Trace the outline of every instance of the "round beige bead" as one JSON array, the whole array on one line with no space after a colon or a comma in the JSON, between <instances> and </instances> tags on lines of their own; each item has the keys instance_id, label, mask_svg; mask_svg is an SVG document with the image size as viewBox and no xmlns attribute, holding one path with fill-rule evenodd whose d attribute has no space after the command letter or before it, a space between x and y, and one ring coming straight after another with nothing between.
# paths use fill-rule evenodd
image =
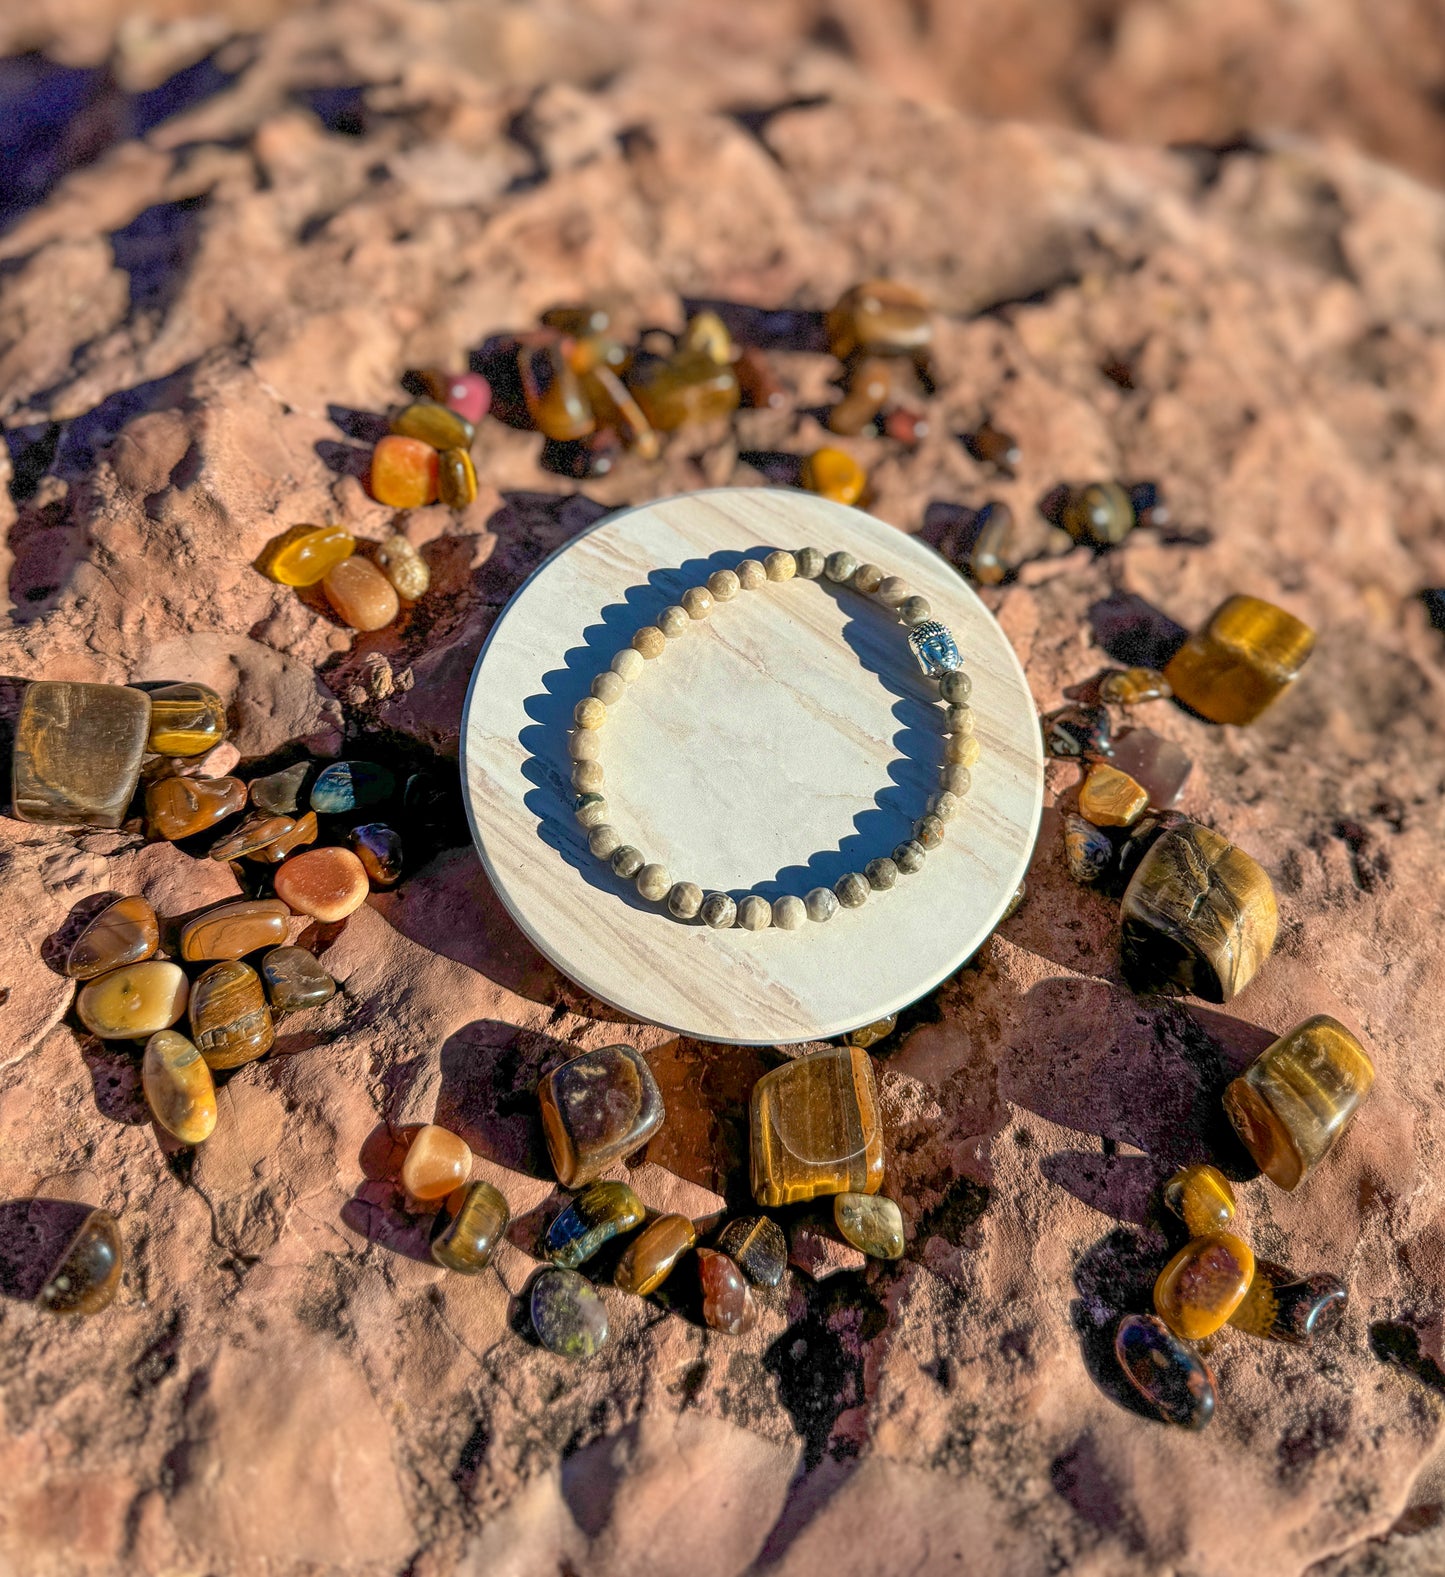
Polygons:
<instances>
[{"instance_id":1,"label":"round beige bead","mask_svg":"<svg viewBox=\"0 0 1445 1577\"><path fill-rule=\"evenodd\" d=\"M947 762L970 767L977 761L980 753L978 740L972 735L948 735L944 743L944 755Z\"/></svg>"},{"instance_id":2,"label":"round beige bead","mask_svg":"<svg viewBox=\"0 0 1445 1577\"><path fill-rule=\"evenodd\" d=\"M932 850L942 845L945 835L945 828L943 820L935 814L929 813L919 819L914 825L914 839L926 850Z\"/></svg>"},{"instance_id":3,"label":"round beige bead","mask_svg":"<svg viewBox=\"0 0 1445 1577\"><path fill-rule=\"evenodd\" d=\"M792 579L797 573L797 563L794 555L786 550L774 550L765 557L764 564L768 579L774 582L782 582Z\"/></svg>"},{"instance_id":4,"label":"round beige bead","mask_svg":"<svg viewBox=\"0 0 1445 1577\"><path fill-rule=\"evenodd\" d=\"M690 587L681 597L681 605L692 620L701 620L707 617L715 606L715 600L712 593L704 586Z\"/></svg>"},{"instance_id":5,"label":"round beige bead","mask_svg":"<svg viewBox=\"0 0 1445 1577\"><path fill-rule=\"evenodd\" d=\"M584 730L596 730L601 728L607 717L606 705L594 697L589 696L579 701L574 709L574 720L578 728Z\"/></svg>"},{"instance_id":6,"label":"round beige bead","mask_svg":"<svg viewBox=\"0 0 1445 1577\"><path fill-rule=\"evenodd\" d=\"M900 576L886 576L878 586L875 594L879 601L890 607L897 607L912 595L910 585Z\"/></svg>"},{"instance_id":7,"label":"round beige bead","mask_svg":"<svg viewBox=\"0 0 1445 1577\"><path fill-rule=\"evenodd\" d=\"M591 829L588 841L590 852L599 859L609 860L615 851L622 846L622 838L615 828L605 823Z\"/></svg>"},{"instance_id":8,"label":"round beige bead","mask_svg":"<svg viewBox=\"0 0 1445 1577\"><path fill-rule=\"evenodd\" d=\"M809 919L817 923L825 923L836 914L838 907L838 899L833 890L827 887L818 887L809 892L804 901Z\"/></svg>"},{"instance_id":9,"label":"round beige bead","mask_svg":"<svg viewBox=\"0 0 1445 1577\"><path fill-rule=\"evenodd\" d=\"M822 576L826 560L821 551L814 547L804 547L793 554L798 577L813 580Z\"/></svg>"},{"instance_id":10,"label":"round beige bead","mask_svg":"<svg viewBox=\"0 0 1445 1577\"><path fill-rule=\"evenodd\" d=\"M645 660L652 660L661 655L666 645L666 638L662 630L653 624L638 630L632 640L633 647Z\"/></svg>"},{"instance_id":11,"label":"round beige bead","mask_svg":"<svg viewBox=\"0 0 1445 1577\"><path fill-rule=\"evenodd\" d=\"M570 735L568 741L568 752L573 761L587 761L596 760L600 755L602 744L600 736L596 731L579 730Z\"/></svg>"},{"instance_id":12,"label":"round beige bead","mask_svg":"<svg viewBox=\"0 0 1445 1577\"><path fill-rule=\"evenodd\" d=\"M732 570L722 569L709 576L707 585L714 598L718 601L728 601L736 597L741 589L738 576Z\"/></svg>"},{"instance_id":13,"label":"round beige bead","mask_svg":"<svg viewBox=\"0 0 1445 1577\"><path fill-rule=\"evenodd\" d=\"M699 912L705 924L714 929L722 929L731 928L736 922L737 906L729 894L721 892L712 892L706 896Z\"/></svg>"},{"instance_id":14,"label":"round beige bead","mask_svg":"<svg viewBox=\"0 0 1445 1577\"><path fill-rule=\"evenodd\" d=\"M943 790L961 798L967 794L971 786L971 773L966 766L956 763L949 763L943 767L940 776L941 786Z\"/></svg>"},{"instance_id":15,"label":"round beige bead","mask_svg":"<svg viewBox=\"0 0 1445 1577\"><path fill-rule=\"evenodd\" d=\"M758 931L770 927L772 916L772 907L767 900L756 894L748 894L738 903L736 923L742 928L751 931Z\"/></svg>"},{"instance_id":16,"label":"round beige bead","mask_svg":"<svg viewBox=\"0 0 1445 1577\"><path fill-rule=\"evenodd\" d=\"M590 792L579 797L575 813L576 819L581 826L590 830L606 824L608 820L608 803L602 795Z\"/></svg>"},{"instance_id":17,"label":"round beige bead","mask_svg":"<svg viewBox=\"0 0 1445 1577\"><path fill-rule=\"evenodd\" d=\"M644 660L639 652L632 647L621 649L614 657L610 665L611 671L618 675L625 683L631 683L639 677L645 666Z\"/></svg>"},{"instance_id":18,"label":"round beige bead","mask_svg":"<svg viewBox=\"0 0 1445 1577\"><path fill-rule=\"evenodd\" d=\"M606 706L613 705L620 701L626 690L625 680L615 672L609 670L595 676L590 687L592 696Z\"/></svg>"},{"instance_id":19,"label":"round beige bead","mask_svg":"<svg viewBox=\"0 0 1445 1577\"><path fill-rule=\"evenodd\" d=\"M884 573L876 564L864 563L858 566L853 575L852 582L854 589L864 595L872 595L883 582Z\"/></svg>"},{"instance_id":20,"label":"round beige bead","mask_svg":"<svg viewBox=\"0 0 1445 1577\"><path fill-rule=\"evenodd\" d=\"M739 562L736 568L736 572L741 589L748 591L759 589L766 585L768 577L764 563L755 559L748 558Z\"/></svg>"},{"instance_id":21,"label":"round beige bead","mask_svg":"<svg viewBox=\"0 0 1445 1577\"><path fill-rule=\"evenodd\" d=\"M927 811L946 823L956 818L962 812L962 803L958 796L951 792L943 790L931 796L927 803Z\"/></svg>"},{"instance_id":22,"label":"round beige bead","mask_svg":"<svg viewBox=\"0 0 1445 1577\"><path fill-rule=\"evenodd\" d=\"M940 695L945 702L952 704L963 704L970 698L972 690L972 681L970 676L962 670L953 670L944 675L939 682Z\"/></svg>"},{"instance_id":23,"label":"round beige bead","mask_svg":"<svg viewBox=\"0 0 1445 1577\"><path fill-rule=\"evenodd\" d=\"M664 866L654 861L643 865L636 875L635 882L636 888L640 896L651 902L659 902L667 897L672 887L672 880L670 874Z\"/></svg>"},{"instance_id":24,"label":"round beige bead","mask_svg":"<svg viewBox=\"0 0 1445 1577\"><path fill-rule=\"evenodd\" d=\"M663 610L658 619L658 625L665 637L671 640L679 638L689 627L691 620L685 609L679 605L671 605Z\"/></svg>"},{"instance_id":25,"label":"round beige bead","mask_svg":"<svg viewBox=\"0 0 1445 1577\"><path fill-rule=\"evenodd\" d=\"M704 895L701 888L695 883L683 881L674 884L668 895L667 906L673 916L681 920L687 920L697 917L702 907Z\"/></svg>"},{"instance_id":26,"label":"round beige bead","mask_svg":"<svg viewBox=\"0 0 1445 1577\"><path fill-rule=\"evenodd\" d=\"M774 901L771 915L772 925L776 928L788 931L800 929L807 921L807 910L803 900L793 895L786 895Z\"/></svg>"},{"instance_id":27,"label":"round beige bead","mask_svg":"<svg viewBox=\"0 0 1445 1577\"><path fill-rule=\"evenodd\" d=\"M571 778L572 786L580 793L596 792L601 790L605 777L604 770L600 761L576 761L572 767Z\"/></svg>"},{"instance_id":28,"label":"round beige bead","mask_svg":"<svg viewBox=\"0 0 1445 1577\"><path fill-rule=\"evenodd\" d=\"M869 882L865 876L857 872L852 872L840 877L834 885L834 891L839 903L845 907L854 908L860 907L866 902L869 892Z\"/></svg>"},{"instance_id":29,"label":"round beige bead","mask_svg":"<svg viewBox=\"0 0 1445 1577\"><path fill-rule=\"evenodd\" d=\"M610 862L613 872L621 878L630 880L636 877L646 863L644 855L634 846L623 844L612 851Z\"/></svg>"},{"instance_id":30,"label":"round beige bead","mask_svg":"<svg viewBox=\"0 0 1445 1577\"><path fill-rule=\"evenodd\" d=\"M855 556L845 550L838 550L828 556L825 562L824 572L828 579L838 583L847 583L859 567Z\"/></svg>"},{"instance_id":31,"label":"round beige bead","mask_svg":"<svg viewBox=\"0 0 1445 1577\"><path fill-rule=\"evenodd\" d=\"M900 874L914 874L921 870L925 864L927 851L921 843L914 838L901 844L893 851L892 859Z\"/></svg>"},{"instance_id":32,"label":"round beige bead","mask_svg":"<svg viewBox=\"0 0 1445 1577\"><path fill-rule=\"evenodd\" d=\"M974 733L976 719L972 710L967 704L957 704L948 706L946 717L946 731L955 735L970 735Z\"/></svg>"},{"instance_id":33,"label":"round beige bead","mask_svg":"<svg viewBox=\"0 0 1445 1577\"><path fill-rule=\"evenodd\" d=\"M898 612L904 623L910 627L928 620L933 616L930 603L923 596L914 595L907 598L899 605Z\"/></svg>"}]
</instances>

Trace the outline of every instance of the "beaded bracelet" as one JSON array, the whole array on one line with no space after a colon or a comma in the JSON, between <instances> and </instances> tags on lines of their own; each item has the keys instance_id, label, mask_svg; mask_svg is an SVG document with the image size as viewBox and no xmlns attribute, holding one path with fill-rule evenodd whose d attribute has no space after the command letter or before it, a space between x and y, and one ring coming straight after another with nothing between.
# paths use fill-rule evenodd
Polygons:
<instances>
[{"instance_id":1,"label":"beaded bracelet","mask_svg":"<svg viewBox=\"0 0 1445 1577\"><path fill-rule=\"evenodd\" d=\"M568 742L578 822L588 830L590 850L648 901L662 904L680 922L699 918L711 928L798 930L806 919L826 923L841 906L857 909L871 892L893 888L899 876L920 871L928 851L942 844L946 823L958 815L980 752L968 699L973 688L950 630L932 618L930 605L902 580L841 550L825 557L818 548L806 547L794 553L780 549L712 573L705 586L694 586L633 639L592 682L591 692L575 709L576 728ZM925 676L938 681L941 698L947 704L945 756L940 790L930 798L910 837L888 856L870 859L863 872L846 873L831 888L818 886L801 898L788 894L772 902L753 892L736 901L726 892L705 892L693 881L672 882L668 870L625 841L608 820L609 807L602 793L601 730L609 711L647 664L690 627L739 593L796 578L814 580L822 576L893 609L908 630L908 642Z\"/></svg>"}]
</instances>

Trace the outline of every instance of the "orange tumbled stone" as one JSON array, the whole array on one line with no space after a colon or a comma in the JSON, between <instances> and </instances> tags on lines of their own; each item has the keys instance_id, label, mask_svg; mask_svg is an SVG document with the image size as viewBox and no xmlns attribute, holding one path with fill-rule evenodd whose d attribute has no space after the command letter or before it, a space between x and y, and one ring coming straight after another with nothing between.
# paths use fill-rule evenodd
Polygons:
<instances>
[{"instance_id":1,"label":"orange tumbled stone","mask_svg":"<svg viewBox=\"0 0 1445 1577\"><path fill-rule=\"evenodd\" d=\"M396 618L400 608L397 592L381 571L367 559L353 556L336 565L325 577L322 584L326 597L337 614L351 628L361 631L373 631L388 625Z\"/></svg>"},{"instance_id":2,"label":"orange tumbled stone","mask_svg":"<svg viewBox=\"0 0 1445 1577\"><path fill-rule=\"evenodd\" d=\"M278 868L274 881L275 894L294 911L330 923L344 919L364 903L370 888L365 868L352 850L336 847L322 847L294 855Z\"/></svg>"},{"instance_id":3,"label":"orange tumbled stone","mask_svg":"<svg viewBox=\"0 0 1445 1577\"><path fill-rule=\"evenodd\" d=\"M438 493L438 451L422 440L393 434L382 438L373 451L368 481L369 491L377 501L398 509L420 508L435 501Z\"/></svg>"},{"instance_id":4,"label":"orange tumbled stone","mask_svg":"<svg viewBox=\"0 0 1445 1577\"><path fill-rule=\"evenodd\" d=\"M407 1151L401 1172L401 1182L407 1194L415 1201L430 1202L444 1199L469 1178L473 1153L461 1137L437 1125L427 1124L416 1132Z\"/></svg>"},{"instance_id":5,"label":"orange tumbled stone","mask_svg":"<svg viewBox=\"0 0 1445 1577\"><path fill-rule=\"evenodd\" d=\"M832 447L822 447L805 460L802 471L802 481L805 488L831 500L848 505L855 504L862 495L866 485L866 473L860 464L843 450Z\"/></svg>"},{"instance_id":6,"label":"orange tumbled stone","mask_svg":"<svg viewBox=\"0 0 1445 1577\"><path fill-rule=\"evenodd\" d=\"M1186 1340L1200 1340L1220 1330L1247 1294L1254 1274L1254 1254L1244 1240L1228 1232L1213 1232L1193 1239L1172 1258L1158 1277L1154 1290L1155 1311L1176 1335Z\"/></svg>"},{"instance_id":7,"label":"orange tumbled stone","mask_svg":"<svg viewBox=\"0 0 1445 1577\"><path fill-rule=\"evenodd\" d=\"M281 584L299 588L314 585L331 569L354 551L355 542L351 534L339 525L318 526L300 523L268 543L256 564L265 575Z\"/></svg>"}]
</instances>

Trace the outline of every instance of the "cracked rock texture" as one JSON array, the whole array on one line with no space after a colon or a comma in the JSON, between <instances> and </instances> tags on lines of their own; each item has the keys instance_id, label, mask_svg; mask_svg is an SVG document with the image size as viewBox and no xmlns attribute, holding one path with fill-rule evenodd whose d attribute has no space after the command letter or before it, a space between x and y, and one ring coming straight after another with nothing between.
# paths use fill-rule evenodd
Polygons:
<instances>
[{"instance_id":1,"label":"cracked rock texture","mask_svg":"<svg viewBox=\"0 0 1445 1577\"><path fill-rule=\"evenodd\" d=\"M324 956L343 989L225 1083L216 1135L192 1156L161 1144L145 1117L134 1054L85 1037L41 948L77 900L102 889L143 892L167 915L236 891L230 872L127 832L72 834L0 820L0 1570L28 1574L516 1574L1077 1573L1348 1577L1445 1569L1441 859L1445 649L1416 594L1445 578L1445 200L1348 145L1269 136L1210 153L1109 144L1054 120L1140 137L1229 137L1242 123L1330 133L1440 173L1442 140L1425 6L1256 7L1188 7L1007 5L966 26L948 6L738 4L709 13L621 4L515 6L360 0L329 6L27 6L0 25L6 47L53 51L3 68L19 117L0 258L0 406L10 459L0 509L5 717L23 678L201 678L229 700L235 761L361 745L447 765L473 659L502 603L540 558L617 503L760 475L745 456L815 447L830 374L817 312L860 275L889 270L937 302L939 383L930 435L916 452L858 439L879 516L945 545L968 507L1004 496L1022 517L1059 480L1159 477L1174 520L1106 556L1041 557L989 597L1046 708L1114 656L1145 657L1233 590L1271 597L1317 626L1320 647L1295 690L1251 730L1214 729L1165 704L1144 718L1196 760L1184 804L1264 862L1281 898L1278 951L1227 1009L1134 999L1119 982L1114 907L1066 878L1058 831L1078 774L1056 765L1028 901L964 971L912 1011L877 1056L892 1192L908 1224L904 1259L866 1267L827 1244L825 1215L799 1220L794 1269L740 1340L705 1331L684 1285L654 1302L605 1291L613 1339L581 1368L530 1343L519 1297L554 1198L531 1090L556 1059L627 1034L650 1056L671 1115L628 1176L647 1205L704 1219L745 1203L746 1092L779 1054L681 1043L587 1001L511 928L461 837L355 916ZM455 361L559 299L606 296L627 326L679 325L687 300L722 300L743 337L770 350L799 407L680 437L583 490L539 468L537 437L488 421L475 449L483 493L465 514L421 509L399 523L432 565L433 594L395 628L359 638L250 567L263 542L292 522L328 517L380 540L392 519L362 491L367 438L407 366ZM1107 1359L1109 1320L1143 1301L1166 1248L1153 1189L1178 1164L1210 1158L1232 1171L1259 1251L1351 1283L1341 1330L1311 1350L1218 1339L1219 1417L1204 1436L1173 1434L1120 1404ZM1355 1026L1377 1058L1377 1091L1338 1151L1295 1196L1258 1180L1221 1119L1218 1091L1272 1036L1315 1011ZM464 1134L515 1213L493 1275L443 1275L388 1177L396 1128L433 1119ZM28 1304L72 1201L117 1212L130 1259L116 1304L84 1323L47 1318ZM978 466L954 437L991 412L1025 455L1014 482ZM1290 39L1288 61L1220 74L1229 51ZM948 102L1035 119L973 119ZM980 89L987 39L1004 57ZM1162 35L1147 13L1193 17Z\"/></svg>"}]
</instances>

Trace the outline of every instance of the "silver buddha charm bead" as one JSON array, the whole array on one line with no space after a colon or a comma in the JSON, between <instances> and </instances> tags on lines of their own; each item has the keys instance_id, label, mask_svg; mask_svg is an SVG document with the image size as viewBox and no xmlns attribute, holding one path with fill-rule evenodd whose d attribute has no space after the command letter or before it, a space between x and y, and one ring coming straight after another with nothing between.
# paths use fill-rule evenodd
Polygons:
<instances>
[{"instance_id":1,"label":"silver buddha charm bead","mask_svg":"<svg viewBox=\"0 0 1445 1577\"><path fill-rule=\"evenodd\" d=\"M940 678L945 674L961 669L963 660L950 630L937 620L927 619L915 624L909 631L908 641L923 673L930 678Z\"/></svg>"}]
</instances>

